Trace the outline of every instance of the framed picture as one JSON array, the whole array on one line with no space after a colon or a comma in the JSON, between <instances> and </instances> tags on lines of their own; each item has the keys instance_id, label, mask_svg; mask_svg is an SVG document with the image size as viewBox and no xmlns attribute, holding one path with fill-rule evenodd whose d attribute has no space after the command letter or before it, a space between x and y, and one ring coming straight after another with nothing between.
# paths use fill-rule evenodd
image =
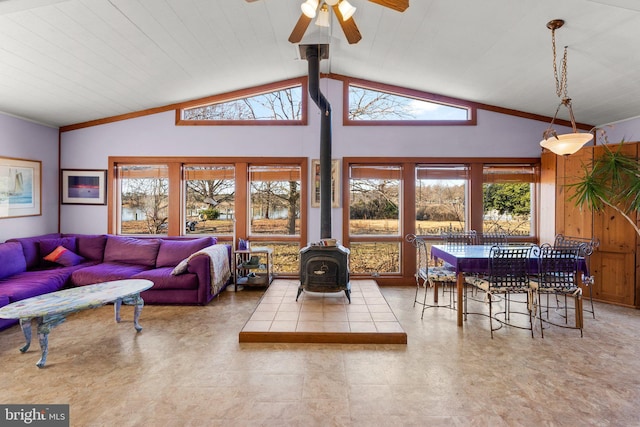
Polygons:
<instances>
[{"instance_id":1,"label":"framed picture","mask_svg":"<svg viewBox=\"0 0 640 427\"><path fill-rule=\"evenodd\" d=\"M332 207L336 208L340 207L340 183L339 176L340 170L340 163L338 159L333 159L331 165L331 193ZM314 207L320 207L320 163L318 159L312 159L312 167L313 179L312 183L311 206Z\"/></svg>"},{"instance_id":2,"label":"framed picture","mask_svg":"<svg viewBox=\"0 0 640 427\"><path fill-rule=\"evenodd\" d=\"M41 161L28 160L22 159L0 157L0 218L18 217L25 216L34 216L41 215Z\"/></svg>"},{"instance_id":3,"label":"framed picture","mask_svg":"<svg viewBox=\"0 0 640 427\"><path fill-rule=\"evenodd\" d=\"M61 204L106 205L106 184L107 170L62 170L61 179Z\"/></svg>"}]
</instances>

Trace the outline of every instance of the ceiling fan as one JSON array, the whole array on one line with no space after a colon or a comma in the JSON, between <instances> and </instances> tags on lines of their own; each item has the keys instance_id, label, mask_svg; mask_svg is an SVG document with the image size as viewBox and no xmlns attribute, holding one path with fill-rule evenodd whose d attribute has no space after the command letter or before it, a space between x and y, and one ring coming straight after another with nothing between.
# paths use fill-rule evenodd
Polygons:
<instances>
[{"instance_id":1,"label":"ceiling fan","mask_svg":"<svg viewBox=\"0 0 640 427\"><path fill-rule=\"evenodd\" d=\"M301 5L302 13L288 39L292 43L299 43L302 39L312 19L316 16L316 12L320 9L320 13L328 13L328 7L330 6L334 12L349 44L354 44L359 42L362 37L356 24L352 16L356 8L350 5L347 0L307 0ZM400 12L404 12L409 6L409 0L367 0L369 1ZM253 2L258 0L245 0L248 2Z\"/></svg>"}]
</instances>

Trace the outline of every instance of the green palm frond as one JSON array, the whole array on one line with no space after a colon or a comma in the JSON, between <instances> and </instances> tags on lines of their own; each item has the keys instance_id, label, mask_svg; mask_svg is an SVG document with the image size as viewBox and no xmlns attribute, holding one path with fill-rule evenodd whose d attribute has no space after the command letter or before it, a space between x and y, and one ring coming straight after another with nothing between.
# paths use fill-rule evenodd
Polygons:
<instances>
[{"instance_id":1,"label":"green palm frond","mask_svg":"<svg viewBox=\"0 0 640 427\"><path fill-rule=\"evenodd\" d=\"M573 189L575 193L568 199L573 201L580 207L587 207L592 209L595 211L601 211L604 207L602 200L605 200L609 198L610 187L604 185L597 172L598 170L594 168L589 169L586 165L584 168L584 175L579 181L570 184L566 184L566 187Z\"/></svg>"},{"instance_id":2,"label":"green palm frond","mask_svg":"<svg viewBox=\"0 0 640 427\"><path fill-rule=\"evenodd\" d=\"M580 176L572 183L565 185L575 192L569 199L581 207L587 207L595 211L602 211L607 205L624 214L630 214L634 212L640 212L640 164L635 155L629 155L623 151L624 141L622 141L615 147L603 145L604 149L599 157L592 160L589 164L583 165L582 177ZM626 216L631 221L630 217Z\"/></svg>"}]
</instances>

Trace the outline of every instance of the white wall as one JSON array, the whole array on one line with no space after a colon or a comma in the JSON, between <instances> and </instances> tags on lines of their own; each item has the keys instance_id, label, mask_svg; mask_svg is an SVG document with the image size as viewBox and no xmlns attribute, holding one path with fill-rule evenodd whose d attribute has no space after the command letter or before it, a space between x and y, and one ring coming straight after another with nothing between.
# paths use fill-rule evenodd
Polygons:
<instances>
[{"instance_id":1,"label":"white wall","mask_svg":"<svg viewBox=\"0 0 640 427\"><path fill-rule=\"evenodd\" d=\"M48 233L57 232L58 228L58 129L49 127L6 115L0 113L0 157L7 157L42 161L42 172L41 203L42 215L16 218L0 218L0 242L15 237L22 237Z\"/></svg>"},{"instance_id":2,"label":"white wall","mask_svg":"<svg viewBox=\"0 0 640 427\"><path fill-rule=\"evenodd\" d=\"M106 169L109 156L233 156L298 157L319 158L320 112L313 102L309 101L309 126L175 126L175 115L173 111L62 133L61 168ZM548 123L478 110L478 126L342 126L342 82L322 80L320 87L332 105L332 122L333 158L360 157L539 157L541 151L539 143ZM103 206L87 206L63 205L61 212L61 232L102 233L107 232L107 208ZM319 208L311 208L308 200L310 242L319 239ZM342 236L342 209L334 209L332 220L333 236Z\"/></svg>"},{"instance_id":3,"label":"white wall","mask_svg":"<svg viewBox=\"0 0 640 427\"><path fill-rule=\"evenodd\" d=\"M640 141L640 117L639 117L619 122L609 125L602 126L606 131L609 143L618 143L623 140L629 142L635 142Z\"/></svg>"}]
</instances>

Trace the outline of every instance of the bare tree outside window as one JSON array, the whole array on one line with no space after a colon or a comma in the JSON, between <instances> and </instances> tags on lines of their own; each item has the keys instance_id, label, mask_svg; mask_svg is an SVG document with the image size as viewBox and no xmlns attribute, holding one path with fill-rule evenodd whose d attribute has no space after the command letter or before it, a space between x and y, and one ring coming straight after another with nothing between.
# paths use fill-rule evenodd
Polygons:
<instances>
[{"instance_id":1,"label":"bare tree outside window","mask_svg":"<svg viewBox=\"0 0 640 427\"><path fill-rule=\"evenodd\" d=\"M348 119L355 121L365 121L370 120L385 121L403 120L407 121L414 120L436 120L440 121L453 120L468 120L469 112L467 108L453 106L386 92L350 85L349 90L349 104Z\"/></svg>"},{"instance_id":2,"label":"bare tree outside window","mask_svg":"<svg viewBox=\"0 0 640 427\"><path fill-rule=\"evenodd\" d=\"M163 165L128 165L119 167L120 181L121 207L120 218L121 234L167 234L169 184L167 176L167 167Z\"/></svg>"},{"instance_id":3,"label":"bare tree outside window","mask_svg":"<svg viewBox=\"0 0 640 427\"><path fill-rule=\"evenodd\" d=\"M183 110L183 120L210 120L214 121L231 120L302 120L302 86L293 87L240 99L231 100L214 104L187 109Z\"/></svg>"},{"instance_id":4,"label":"bare tree outside window","mask_svg":"<svg viewBox=\"0 0 640 427\"><path fill-rule=\"evenodd\" d=\"M300 201L300 168L296 166L251 166L250 171L250 202L251 234L270 234L299 235Z\"/></svg>"},{"instance_id":5,"label":"bare tree outside window","mask_svg":"<svg viewBox=\"0 0 640 427\"><path fill-rule=\"evenodd\" d=\"M232 235L234 230L233 223L235 216L235 167L224 165L219 166L211 165L186 165L184 170L186 189L186 214L185 233L201 234Z\"/></svg>"}]
</instances>

